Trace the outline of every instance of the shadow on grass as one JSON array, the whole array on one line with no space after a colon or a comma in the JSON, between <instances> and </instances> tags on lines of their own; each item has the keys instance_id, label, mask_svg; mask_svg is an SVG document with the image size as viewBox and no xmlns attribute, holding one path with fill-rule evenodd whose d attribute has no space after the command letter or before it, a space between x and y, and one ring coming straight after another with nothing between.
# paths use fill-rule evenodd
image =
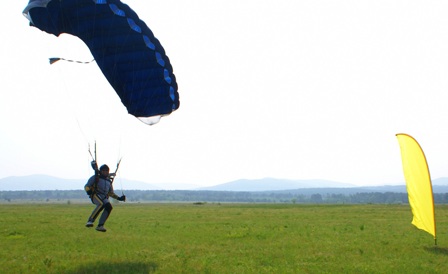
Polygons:
<instances>
[{"instance_id":1,"label":"shadow on grass","mask_svg":"<svg viewBox=\"0 0 448 274\"><path fill-rule=\"evenodd\" d=\"M443 255L447 256L448 254L448 248L442 247L435 246L431 247L424 247L425 250L434 254L439 255Z\"/></svg>"},{"instance_id":2,"label":"shadow on grass","mask_svg":"<svg viewBox=\"0 0 448 274\"><path fill-rule=\"evenodd\" d=\"M147 263L135 262L110 263L106 262L100 262L98 263L89 265L81 266L76 269L67 272L65 273L72 274L80 274L85 273L100 274L105 273L103 274L118 273L152 273L156 271L158 266L152 262Z\"/></svg>"}]
</instances>

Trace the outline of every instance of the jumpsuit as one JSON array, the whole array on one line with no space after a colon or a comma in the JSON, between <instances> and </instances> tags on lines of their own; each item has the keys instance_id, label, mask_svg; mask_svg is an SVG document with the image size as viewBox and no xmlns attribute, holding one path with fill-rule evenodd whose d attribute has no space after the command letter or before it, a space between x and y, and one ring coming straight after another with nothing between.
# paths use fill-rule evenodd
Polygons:
<instances>
[{"instance_id":1,"label":"jumpsuit","mask_svg":"<svg viewBox=\"0 0 448 274\"><path fill-rule=\"evenodd\" d=\"M85 187L85 191L93 190L92 194L90 196L92 203L96 205L89 218L88 221L93 223L101 212L103 211L98 223L99 227L104 225L110 214L113 208L109 200L109 196L115 199L118 199L118 195L115 194L113 188L112 183L109 178L106 177L93 175L94 176L90 177ZM96 181L96 187L94 186Z\"/></svg>"}]
</instances>

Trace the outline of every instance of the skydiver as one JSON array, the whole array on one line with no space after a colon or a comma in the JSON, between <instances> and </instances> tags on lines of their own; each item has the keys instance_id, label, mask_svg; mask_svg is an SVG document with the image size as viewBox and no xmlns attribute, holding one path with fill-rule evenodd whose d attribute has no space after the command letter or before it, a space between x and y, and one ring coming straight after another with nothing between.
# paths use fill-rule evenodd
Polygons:
<instances>
[{"instance_id":1,"label":"skydiver","mask_svg":"<svg viewBox=\"0 0 448 274\"><path fill-rule=\"evenodd\" d=\"M112 179L115 174L110 174L108 165L102 165L98 171L97 165L95 161L92 161L92 166L95 171L95 175L89 178L88 182L85 186L85 190L91 199L92 203L96 205L86 224L86 227L92 227L95 221L99 214L103 211L98 223L96 230L102 232L106 232L104 225L110 214L113 208L109 200L109 196L120 201L126 201L126 195L119 196L114 193L112 182Z\"/></svg>"}]
</instances>

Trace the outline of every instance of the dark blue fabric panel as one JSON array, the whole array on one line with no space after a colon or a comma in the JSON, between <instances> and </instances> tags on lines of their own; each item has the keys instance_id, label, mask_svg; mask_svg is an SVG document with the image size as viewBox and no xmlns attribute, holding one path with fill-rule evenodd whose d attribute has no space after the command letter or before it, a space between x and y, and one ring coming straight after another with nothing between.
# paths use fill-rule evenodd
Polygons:
<instances>
[{"instance_id":1,"label":"dark blue fabric panel","mask_svg":"<svg viewBox=\"0 0 448 274\"><path fill-rule=\"evenodd\" d=\"M164 49L144 22L140 20L136 13L125 4L117 0L105 0L101 1L87 0L53 0L44 8L32 8L30 12L34 25L40 29L57 36L63 33L75 35L85 42L103 73L126 107L129 113L137 117L147 117L158 115L168 114L175 110L179 107L179 98L176 79L169 59L166 55Z\"/></svg>"}]
</instances>

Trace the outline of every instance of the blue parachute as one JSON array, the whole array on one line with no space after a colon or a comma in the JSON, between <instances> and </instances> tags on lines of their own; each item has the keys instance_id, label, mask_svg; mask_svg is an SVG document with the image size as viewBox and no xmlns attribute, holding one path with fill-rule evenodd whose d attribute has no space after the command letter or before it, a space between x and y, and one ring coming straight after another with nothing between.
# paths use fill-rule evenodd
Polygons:
<instances>
[{"instance_id":1,"label":"blue parachute","mask_svg":"<svg viewBox=\"0 0 448 274\"><path fill-rule=\"evenodd\" d=\"M177 91L177 82L170 62L162 46L147 26L130 7L118 0L30 0L23 13L30 20L30 25L48 33L58 36L64 32L78 37L87 45L101 70L122 101L128 112L148 124L152 124L158 121L161 116L168 115L179 107L179 95Z\"/></svg>"}]
</instances>

